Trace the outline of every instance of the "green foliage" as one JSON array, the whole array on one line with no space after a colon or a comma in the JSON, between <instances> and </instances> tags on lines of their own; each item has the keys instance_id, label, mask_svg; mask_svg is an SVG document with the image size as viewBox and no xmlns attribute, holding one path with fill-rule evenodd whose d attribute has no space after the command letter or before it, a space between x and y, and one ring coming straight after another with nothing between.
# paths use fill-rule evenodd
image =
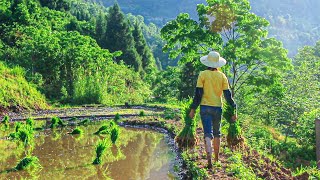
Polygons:
<instances>
[{"instance_id":1,"label":"green foliage","mask_svg":"<svg viewBox=\"0 0 320 180\"><path fill-rule=\"evenodd\" d=\"M18 165L14 168L17 170L23 170L31 168L36 168L41 166L39 162L39 159L35 156L28 156L24 158L17 164Z\"/></svg>"},{"instance_id":2,"label":"green foliage","mask_svg":"<svg viewBox=\"0 0 320 180\"><path fill-rule=\"evenodd\" d=\"M145 112L143 110L139 112L139 116L141 117L145 116Z\"/></svg>"},{"instance_id":3,"label":"green foliage","mask_svg":"<svg viewBox=\"0 0 320 180\"><path fill-rule=\"evenodd\" d=\"M34 127L35 123L33 119L31 118L27 118L26 121L26 125L29 125L30 127Z\"/></svg>"},{"instance_id":4,"label":"green foliage","mask_svg":"<svg viewBox=\"0 0 320 180\"><path fill-rule=\"evenodd\" d=\"M62 127L62 126L66 126L66 124L58 117L52 117L51 122L50 128L55 128L59 126Z\"/></svg>"},{"instance_id":5,"label":"green foliage","mask_svg":"<svg viewBox=\"0 0 320 180\"><path fill-rule=\"evenodd\" d=\"M87 118L82 121L77 124L79 125L88 125L90 122L91 121Z\"/></svg>"},{"instance_id":6,"label":"green foliage","mask_svg":"<svg viewBox=\"0 0 320 180\"><path fill-rule=\"evenodd\" d=\"M208 175L207 171L203 168L199 168L199 166L195 163L194 159L193 161L187 151L184 151L182 154L183 159L185 160L187 169L188 169L188 173L192 178L193 179L207 179Z\"/></svg>"},{"instance_id":7,"label":"green foliage","mask_svg":"<svg viewBox=\"0 0 320 180\"><path fill-rule=\"evenodd\" d=\"M10 117L6 115L5 115L2 120L1 123L1 124L5 125L4 126L6 130L9 126L9 123Z\"/></svg>"},{"instance_id":8,"label":"green foliage","mask_svg":"<svg viewBox=\"0 0 320 180\"><path fill-rule=\"evenodd\" d=\"M234 177L241 179L255 180L257 178L254 172L251 168L246 167L244 163L242 161L242 154L238 152L232 152L228 149L226 149L226 153L229 157L230 156L227 160L229 165L228 166L225 172L232 173Z\"/></svg>"},{"instance_id":9,"label":"green foliage","mask_svg":"<svg viewBox=\"0 0 320 180\"><path fill-rule=\"evenodd\" d=\"M118 139L120 133L120 129L117 124L116 127L115 125L111 131L111 140L113 144L115 144L117 139Z\"/></svg>"},{"instance_id":10,"label":"green foliage","mask_svg":"<svg viewBox=\"0 0 320 180\"><path fill-rule=\"evenodd\" d=\"M0 105L5 108L15 107L19 107L29 109L36 109L49 107L47 106L44 96L31 84L27 82L25 78L24 79L25 72L22 68L18 67L10 68L2 62L0 62Z\"/></svg>"},{"instance_id":11,"label":"green foliage","mask_svg":"<svg viewBox=\"0 0 320 180\"><path fill-rule=\"evenodd\" d=\"M95 148L96 153L96 157L93 162L93 164L98 165L96 164L100 164L102 163L102 159L103 155L107 149L109 149L111 147L111 143L106 140L108 139L103 139L105 140L99 140Z\"/></svg>"},{"instance_id":12,"label":"green foliage","mask_svg":"<svg viewBox=\"0 0 320 180\"><path fill-rule=\"evenodd\" d=\"M117 122L121 119L121 117L119 113L116 113L115 118L114 116L114 121Z\"/></svg>"},{"instance_id":13,"label":"green foliage","mask_svg":"<svg viewBox=\"0 0 320 180\"><path fill-rule=\"evenodd\" d=\"M2 58L11 65L19 65L27 69L25 74L32 82L36 82L39 87L49 99L58 101L78 104L85 103L95 103L112 104L126 102L143 103L150 95L149 85L141 81L140 74L135 72L122 63L115 63L112 61L122 53L118 52L111 53L105 49L101 49L94 39L96 34L95 29L95 14L101 13L101 17L105 15L105 9L97 5L89 5L86 3L72 2L72 12L80 19L86 21L78 21L75 17L68 13L53 10L41 7L38 1L31 0L27 2L22 1L16 5L22 4L28 17L17 15L16 18L8 19L4 19L3 24L0 28L1 33L0 37L1 41L1 50L0 54ZM43 0L41 4L57 10L66 10L64 4L65 0L49 1ZM4 7L4 11L1 11L0 15L5 12L12 13L13 9L9 5ZM91 14L85 18L83 14ZM22 100L32 100L32 98L26 98ZM127 47L134 47L133 43ZM82 12L81 7L86 7ZM2 95L6 98L11 96ZM10 4L8 0L5 2Z\"/></svg>"},{"instance_id":14,"label":"green foliage","mask_svg":"<svg viewBox=\"0 0 320 180\"><path fill-rule=\"evenodd\" d=\"M25 147L30 146L32 146L34 142L34 127L29 124L16 123L15 132L10 134L9 136L11 139L21 141L24 145Z\"/></svg>"},{"instance_id":15,"label":"green foliage","mask_svg":"<svg viewBox=\"0 0 320 180\"><path fill-rule=\"evenodd\" d=\"M196 142L196 130L198 118L198 116L195 117L195 119L191 119L189 116L190 111L190 107L192 103L192 99L188 99L190 100L186 102L182 105L181 111L182 117L183 115L184 126L183 128L175 138L177 143L178 143L179 147L184 148L193 148Z\"/></svg>"},{"instance_id":16,"label":"green foliage","mask_svg":"<svg viewBox=\"0 0 320 180\"><path fill-rule=\"evenodd\" d=\"M79 135L83 134L83 130L80 128L78 127L74 129L70 134L79 134Z\"/></svg>"},{"instance_id":17,"label":"green foliage","mask_svg":"<svg viewBox=\"0 0 320 180\"><path fill-rule=\"evenodd\" d=\"M123 13L122 13L118 4L114 4L114 6L109 9L107 20L107 26L105 38L106 43L106 47L103 47L108 49L112 52L118 51L122 51L122 55L116 58L116 61L119 62L122 60L128 65L132 67L138 72L142 73L143 69L142 68L142 63L141 58L137 52L135 45L134 39L131 32L130 27L125 18Z\"/></svg>"},{"instance_id":18,"label":"green foliage","mask_svg":"<svg viewBox=\"0 0 320 180\"><path fill-rule=\"evenodd\" d=\"M154 83L155 85L153 91L155 97L155 101L160 102L172 103L172 102L177 100L180 96L179 85L181 84L181 80L179 76L180 72L181 72L179 68L173 67L168 67L167 70L162 71L157 74L157 77Z\"/></svg>"},{"instance_id":19,"label":"green foliage","mask_svg":"<svg viewBox=\"0 0 320 180\"><path fill-rule=\"evenodd\" d=\"M207 1L208 5L199 4L197 8L199 16L199 21L192 20L188 14L180 14L176 19L171 21L164 26L161 31L162 36L168 43L164 46L164 50L169 52L172 57L176 57L182 53L181 63L192 62L195 66L199 66L199 57L207 54L210 49L218 50L223 57L227 59L227 64L222 70L232 79L230 87L235 97L237 92L246 85L250 86L267 87L277 82L276 80L280 78L282 72L290 67L290 61L286 55L286 50L282 48L282 44L274 39L266 38L268 22L264 19L250 12L250 3L246 0L236 1L232 0L215 0ZM229 17L227 19L219 18L223 14ZM215 21L209 21L215 17ZM198 52L204 52L200 55Z\"/></svg>"}]
</instances>

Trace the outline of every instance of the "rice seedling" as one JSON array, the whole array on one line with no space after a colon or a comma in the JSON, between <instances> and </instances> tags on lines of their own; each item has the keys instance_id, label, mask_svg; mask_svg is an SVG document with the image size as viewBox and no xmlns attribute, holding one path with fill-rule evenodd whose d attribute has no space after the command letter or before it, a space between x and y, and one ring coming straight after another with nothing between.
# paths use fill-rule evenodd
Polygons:
<instances>
[{"instance_id":1,"label":"rice seedling","mask_svg":"<svg viewBox=\"0 0 320 180\"><path fill-rule=\"evenodd\" d=\"M15 132L18 132L20 128L21 128L23 124L20 122L16 122L15 125Z\"/></svg>"},{"instance_id":2,"label":"rice seedling","mask_svg":"<svg viewBox=\"0 0 320 180\"><path fill-rule=\"evenodd\" d=\"M26 120L26 124L32 127L34 127L35 122L34 121L32 118L27 118Z\"/></svg>"},{"instance_id":3,"label":"rice seedling","mask_svg":"<svg viewBox=\"0 0 320 180\"><path fill-rule=\"evenodd\" d=\"M176 142L177 142L179 147L182 148L190 148L194 147L197 141L196 136L196 131L197 121L196 119L194 120L189 117L190 110L190 106L192 102L192 99L189 100L189 101L183 104L182 112L181 113L183 114L183 118L185 126L175 138Z\"/></svg>"},{"instance_id":4,"label":"rice seedling","mask_svg":"<svg viewBox=\"0 0 320 180\"><path fill-rule=\"evenodd\" d=\"M4 116L1 122L1 124L3 124L6 130L9 126L9 123L10 117L6 115L7 116Z\"/></svg>"},{"instance_id":5,"label":"rice seedling","mask_svg":"<svg viewBox=\"0 0 320 180\"><path fill-rule=\"evenodd\" d=\"M93 133L96 134L108 134L109 132L109 126L105 124L106 125L102 125L97 132Z\"/></svg>"},{"instance_id":6,"label":"rice seedling","mask_svg":"<svg viewBox=\"0 0 320 180\"><path fill-rule=\"evenodd\" d=\"M74 129L70 134L81 134L79 135L83 134L83 130L80 128L78 127Z\"/></svg>"},{"instance_id":7,"label":"rice seedling","mask_svg":"<svg viewBox=\"0 0 320 180\"><path fill-rule=\"evenodd\" d=\"M114 145L119 136L120 130L120 129L117 124L116 127L115 125L111 131L111 140Z\"/></svg>"},{"instance_id":8,"label":"rice seedling","mask_svg":"<svg viewBox=\"0 0 320 180\"><path fill-rule=\"evenodd\" d=\"M90 121L87 117L86 119L85 119L78 123L78 125L88 125Z\"/></svg>"},{"instance_id":9,"label":"rice seedling","mask_svg":"<svg viewBox=\"0 0 320 180\"><path fill-rule=\"evenodd\" d=\"M22 126L16 134L16 139L17 139L24 143L25 146L30 145L32 145L34 137L33 136L33 128L27 125L23 125L25 126Z\"/></svg>"},{"instance_id":10,"label":"rice seedling","mask_svg":"<svg viewBox=\"0 0 320 180\"><path fill-rule=\"evenodd\" d=\"M141 117L145 116L145 112L142 110L141 112L140 110L139 116Z\"/></svg>"},{"instance_id":11,"label":"rice seedling","mask_svg":"<svg viewBox=\"0 0 320 180\"><path fill-rule=\"evenodd\" d=\"M239 121L234 121L231 119L234 114L236 113L234 107L230 106L229 104L225 103L224 106L223 116L227 121L229 124L227 139L228 146L231 148L236 147L234 148L239 148L243 146L244 140L243 136L242 135L241 129Z\"/></svg>"},{"instance_id":12,"label":"rice seedling","mask_svg":"<svg viewBox=\"0 0 320 180\"><path fill-rule=\"evenodd\" d=\"M104 140L102 140L98 141L98 142L95 148L96 153L96 157L93 162L93 164L101 164L102 160L102 157L106 150L106 149L111 147L111 143L107 142L105 138Z\"/></svg>"},{"instance_id":13,"label":"rice seedling","mask_svg":"<svg viewBox=\"0 0 320 180\"><path fill-rule=\"evenodd\" d=\"M17 164L17 166L13 169L18 170L24 170L28 168L35 167L33 168L41 167L40 162L39 164L39 159L35 156L28 156L24 158Z\"/></svg>"},{"instance_id":14,"label":"rice seedling","mask_svg":"<svg viewBox=\"0 0 320 180\"><path fill-rule=\"evenodd\" d=\"M114 118L114 121L117 122L121 119L119 112L118 114L117 112Z\"/></svg>"},{"instance_id":15,"label":"rice seedling","mask_svg":"<svg viewBox=\"0 0 320 180\"><path fill-rule=\"evenodd\" d=\"M54 117L51 119L51 123L50 128L55 128L59 126L66 126L66 124L58 117Z\"/></svg>"}]
</instances>

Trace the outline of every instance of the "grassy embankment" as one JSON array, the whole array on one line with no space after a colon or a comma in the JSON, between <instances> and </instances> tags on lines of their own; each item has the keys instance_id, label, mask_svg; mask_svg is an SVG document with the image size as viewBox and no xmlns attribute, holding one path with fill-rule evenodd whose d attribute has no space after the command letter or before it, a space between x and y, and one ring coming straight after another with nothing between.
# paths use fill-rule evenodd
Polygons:
<instances>
[{"instance_id":1,"label":"grassy embankment","mask_svg":"<svg viewBox=\"0 0 320 180\"><path fill-rule=\"evenodd\" d=\"M0 85L1 83L0 90L0 111L12 110L17 111L15 110L28 109L41 109L48 108L44 95L39 92L34 85L28 82L25 78L25 72L22 68L18 67L10 68L4 64L5 63L0 62Z\"/></svg>"}]
</instances>

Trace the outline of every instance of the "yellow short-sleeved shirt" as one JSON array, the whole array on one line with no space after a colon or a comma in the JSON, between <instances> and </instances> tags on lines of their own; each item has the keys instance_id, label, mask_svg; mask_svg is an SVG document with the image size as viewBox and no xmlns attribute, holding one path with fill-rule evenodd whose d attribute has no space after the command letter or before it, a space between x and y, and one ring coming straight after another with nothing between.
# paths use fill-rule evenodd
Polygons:
<instances>
[{"instance_id":1,"label":"yellow short-sleeved shirt","mask_svg":"<svg viewBox=\"0 0 320 180\"><path fill-rule=\"evenodd\" d=\"M228 80L224 73L218 71L204 70L206 71L201 71L198 77L197 83L197 87L203 88L203 94L200 105L214 106L221 107L222 105L222 98L223 90L225 90L229 89L229 85Z\"/></svg>"}]
</instances>

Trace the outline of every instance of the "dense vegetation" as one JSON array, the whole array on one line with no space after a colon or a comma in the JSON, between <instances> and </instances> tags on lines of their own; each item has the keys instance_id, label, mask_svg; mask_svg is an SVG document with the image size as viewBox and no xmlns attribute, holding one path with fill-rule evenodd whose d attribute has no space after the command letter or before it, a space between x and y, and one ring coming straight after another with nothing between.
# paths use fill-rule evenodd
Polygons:
<instances>
[{"instance_id":1,"label":"dense vegetation","mask_svg":"<svg viewBox=\"0 0 320 180\"><path fill-rule=\"evenodd\" d=\"M42 1L41 5L38 1L12 1L6 0L1 5L1 24L0 28L1 50L1 57L8 65L14 66L18 65L26 69L26 75L27 79L35 83L47 97L52 100L58 100L61 102L84 103L99 103L110 104L128 102L140 103L149 98L150 92L149 88L150 84L142 81L147 80L151 81L157 69L152 55L146 44L137 24L135 32L135 43L132 31L133 27L127 21L117 5L113 6L115 10L107 18L107 13L102 7L98 8L87 6L100 13L103 18L99 21L92 17L88 21L81 19L79 20L71 14L76 7L77 1L70 3L63 3L63 6L53 6ZM114 24L122 24L122 27L111 27L110 22L108 28L101 24L103 20L113 20L115 15L121 18ZM120 33L119 35L113 34L114 37L121 37L125 39L109 40L107 36L111 36L111 31L115 33ZM114 46L109 50L104 48L110 47L115 41L125 43ZM128 41L122 41L131 37L130 44L123 46ZM80 17L85 17L81 12L76 14ZM102 41L106 44L99 46L98 43ZM105 31L101 31L98 27L102 27ZM121 32L127 35L122 37ZM65 11L71 9L71 13ZM144 67L148 64L148 68Z\"/></svg>"},{"instance_id":2,"label":"dense vegetation","mask_svg":"<svg viewBox=\"0 0 320 180\"><path fill-rule=\"evenodd\" d=\"M18 111L22 109L42 109L48 107L44 96L37 90L35 86L27 82L24 76L25 72L23 69L18 67L10 68L0 61L0 85L1 83L0 90L0 110L7 109L16 110Z\"/></svg>"},{"instance_id":3,"label":"dense vegetation","mask_svg":"<svg viewBox=\"0 0 320 180\"><path fill-rule=\"evenodd\" d=\"M34 109L47 108L45 99L60 103L85 104L94 103L110 105L129 103L136 104L151 101L166 103L174 103L187 100L193 95L198 73L205 68L198 59L212 50L218 50L223 57L227 59L227 65L220 69L229 77L230 87L238 105L240 121L236 124L243 127L243 133L252 148L265 152L283 161L288 167L295 168L301 165L315 165L315 139L314 120L320 114L320 62L320 41L311 46L302 47L291 60L288 56L288 51L282 43L289 44L292 39L300 39L301 44L311 44L320 39L320 35L312 22L319 21L318 16L304 23L304 14L291 12L281 11L274 16L274 11L290 2L284 1L270 12L262 13L255 8L266 9L272 1L252 2L253 10L248 0L209 0L196 6L197 2L157 1L158 7L151 1L142 1L134 8L130 2L123 6L124 1L119 1L119 5L104 1L108 8L90 1L72 0L3 0L0 5L0 108L20 107ZM178 6L182 8L179 11L188 11L192 8L197 10L197 14L180 13L177 17L169 15L158 21L157 17ZM310 0L303 3L295 1L304 10L310 9L310 14L320 4ZM194 134L196 128L194 122L185 115L185 120ZM162 25L167 22L161 29L152 23L146 25L144 21L157 23ZM53 118L53 127L59 126L58 119ZM120 7L126 11L143 15L124 14ZM115 142L118 132L115 128L113 135ZM168 62L168 56L176 61ZM151 17L148 11L153 12L155 17ZM288 28L292 30L279 33ZM297 47L293 45L291 51ZM145 116L142 110L140 115ZM161 52L162 47L165 53Z\"/></svg>"},{"instance_id":4,"label":"dense vegetation","mask_svg":"<svg viewBox=\"0 0 320 180\"><path fill-rule=\"evenodd\" d=\"M275 0L250 0L252 7L252 12L266 19L270 22L270 27L268 28L270 37L275 37L283 42L285 47L289 50L290 57L293 57L302 46L309 45L314 45L316 41L320 39L319 27L318 25L320 21L318 14L318 9L320 8L320 4L318 0L283 0L279 1ZM206 4L205 0L180 1L174 0L143 0L135 1L117 0L125 13L132 13L136 15L143 15L146 21L154 23L162 27L167 22L175 18L180 13L187 12L193 20L197 20L196 4L200 4L201 3ZM108 7L115 2L112 0L101 0Z\"/></svg>"}]
</instances>

